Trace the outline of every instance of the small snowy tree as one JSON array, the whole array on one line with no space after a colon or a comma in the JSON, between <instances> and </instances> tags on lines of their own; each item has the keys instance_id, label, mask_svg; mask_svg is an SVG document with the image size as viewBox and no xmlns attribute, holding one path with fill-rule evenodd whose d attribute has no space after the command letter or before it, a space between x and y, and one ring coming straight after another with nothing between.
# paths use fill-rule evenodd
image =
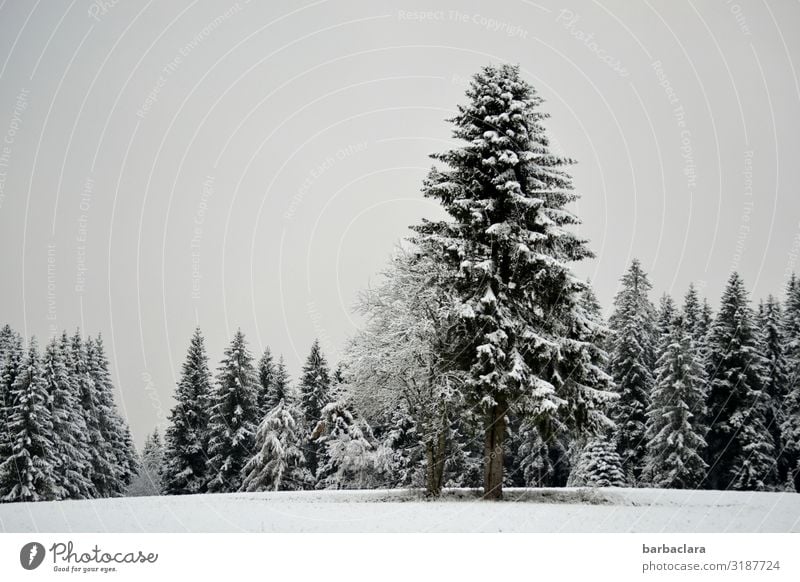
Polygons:
<instances>
[{"instance_id":1,"label":"small snowy tree","mask_svg":"<svg viewBox=\"0 0 800 582\"><path fill-rule=\"evenodd\" d=\"M569 486L578 487L586 486L591 487L625 487L625 477L622 467L622 462L614 444L611 440L603 438L593 438L586 445L581 452L568 482Z\"/></svg>"},{"instance_id":2,"label":"small snowy tree","mask_svg":"<svg viewBox=\"0 0 800 582\"><path fill-rule=\"evenodd\" d=\"M250 492L261 491L296 490L304 489L314 481L307 468L303 450L304 439L301 418L298 410L282 399L267 415L258 427L255 439L255 455L243 466L241 490Z\"/></svg>"},{"instance_id":3,"label":"small snowy tree","mask_svg":"<svg viewBox=\"0 0 800 582\"><path fill-rule=\"evenodd\" d=\"M132 481L125 493L129 496L157 496L162 494L164 490L163 481L164 453L162 442L158 429L154 429L153 433L147 436L140 456L139 471Z\"/></svg>"},{"instance_id":4,"label":"small snowy tree","mask_svg":"<svg viewBox=\"0 0 800 582\"><path fill-rule=\"evenodd\" d=\"M671 330L665 341L664 351L658 362L657 378L648 415L646 435L648 440L644 474L645 480L655 486L665 488L688 489L699 487L705 477L707 466L703 459L705 443L699 421L704 416L704 378L701 366L692 356L693 346L691 336L682 318L678 316L670 326Z\"/></svg>"},{"instance_id":5,"label":"small snowy tree","mask_svg":"<svg viewBox=\"0 0 800 582\"><path fill-rule=\"evenodd\" d=\"M319 341L315 339L308 357L303 367L299 385L300 397L299 405L304 419L304 430L307 435L314 429L321 418L322 410L331 400L331 383L330 372L327 361L321 350ZM306 443L306 461L310 472L315 476L318 466L319 445L312 441Z\"/></svg>"},{"instance_id":6,"label":"small snowy tree","mask_svg":"<svg viewBox=\"0 0 800 582\"><path fill-rule=\"evenodd\" d=\"M163 480L165 493L173 495L199 493L204 492L207 484L209 409L211 402L211 375L208 368L208 360L201 330L197 327L192 336L175 394L176 403L171 412L169 419L170 423L165 434L165 442Z\"/></svg>"},{"instance_id":7,"label":"small snowy tree","mask_svg":"<svg viewBox=\"0 0 800 582\"><path fill-rule=\"evenodd\" d=\"M258 425L257 391L258 377L243 333L239 330L226 350L218 374L216 387L212 397L211 416L209 426L209 463L210 469L208 491L217 493L237 491L241 486L242 470L252 455L255 432Z\"/></svg>"},{"instance_id":8,"label":"small snowy tree","mask_svg":"<svg viewBox=\"0 0 800 582\"><path fill-rule=\"evenodd\" d=\"M420 487L425 483L423 475L425 460L424 451L419 438L413 416L405 408L405 404L401 402L397 408L377 418L386 426L380 437L380 444L377 452L380 457L379 463L384 471L383 487L390 488Z\"/></svg>"},{"instance_id":9,"label":"small snowy tree","mask_svg":"<svg viewBox=\"0 0 800 582\"><path fill-rule=\"evenodd\" d=\"M44 371L36 340L32 338L21 366L12 386L10 395L11 401L8 431L11 437L11 455L0 463L0 489L6 491L3 501L39 501L56 499L59 494L54 480L52 420Z\"/></svg>"},{"instance_id":10,"label":"small snowy tree","mask_svg":"<svg viewBox=\"0 0 800 582\"><path fill-rule=\"evenodd\" d=\"M368 435L370 429L361 421L357 421L344 401L328 403L322 410L322 418L312 434L312 439L320 444L319 464L316 477L317 488L344 489L352 488L359 489L374 487L378 476L376 467L375 446L365 437L365 428Z\"/></svg>"},{"instance_id":11,"label":"small snowy tree","mask_svg":"<svg viewBox=\"0 0 800 582\"><path fill-rule=\"evenodd\" d=\"M647 412L654 383L653 372L655 356L655 311L648 298L651 285L638 260L634 259L630 267L621 280L621 287L614 300L614 311L609 322L612 331L611 370L620 397L612 409L611 416L617 426L616 440L626 477L635 484L640 478L646 451L646 428Z\"/></svg>"}]
</instances>

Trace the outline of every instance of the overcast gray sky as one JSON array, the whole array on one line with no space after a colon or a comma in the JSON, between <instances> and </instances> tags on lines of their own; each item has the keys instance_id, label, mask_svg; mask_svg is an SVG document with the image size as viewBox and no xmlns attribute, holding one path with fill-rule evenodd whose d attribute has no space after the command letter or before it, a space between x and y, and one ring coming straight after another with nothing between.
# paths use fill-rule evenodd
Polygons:
<instances>
[{"instance_id":1,"label":"overcast gray sky","mask_svg":"<svg viewBox=\"0 0 800 582\"><path fill-rule=\"evenodd\" d=\"M598 256L577 268L593 280L606 309L629 260L637 255L651 274L656 293L682 294L691 280L715 303L731 269L739 269L757 298L782 289L800 254L799 129L800 7L796 1L587 1L271 2L5 1L0 2L0 311L0 317L28 336L76 326L105 335L124 410L138 440L165 418L191 331L198 323L205 333L213 368L237 326L246 333L256 354L266 345L284 355L295 378L313 338L318 336L333 361L358 322L350 309L357 292L373 281L408 225L440 211L418 193L432 153L450 145L447 118L462 99L468 76L487 63L514 62L544 97L554 147L580 162L573 168L584 232Z\"/></svg>"}]
</instances>

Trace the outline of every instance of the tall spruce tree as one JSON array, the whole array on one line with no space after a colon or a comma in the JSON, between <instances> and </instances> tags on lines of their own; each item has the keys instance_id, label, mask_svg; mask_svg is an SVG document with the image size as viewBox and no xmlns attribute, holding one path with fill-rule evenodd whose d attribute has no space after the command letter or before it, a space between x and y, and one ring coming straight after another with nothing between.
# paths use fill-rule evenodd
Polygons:
<instances>
[{"instance_id":1,"label":"tall spruce tree","mask_svg":"<svg viewBox=\"0 0 800 582\"><path fill-rule=\"evenodd\" d=\"M0 361L2 365L0 369L0 463L9 458L12 450L12 437L10 431L10 424L12 413L12 398L11 393L12 387L21 368L24 355L21 337L6 324L0 331ZM0 480L0 500L9 493Z\"/></svg>"},{"instance_id":2,"label":"tall spruce tree","mask_svg":"<svg viewBox=\"0 0 800 582\"><path fill-rule=\"evenodd\" d=\"M58 341L55 337L47 344L43 357L43 367L53 428L52 453L56 496L60 498L75 499L88 499L94 497L94 488L89 476L91 472L85 421L81 408L76 386L70 374L71 365L69 359L69 339L65 332Z\"/></svg>"},{"instance_id":3,"label":"tall spruce tree","mask_svg":"<svg viewBox=\"0 0 800 582\"><path fill-rule=\"evenodd\" d=\"M201 330L197 327L192 335L175 393L176 404L171 411L165 437L163 481L165 493L174 495L201 493L205 491L208 479L209 408L211 404L212 386L205 346Z\"/></svg>"},{"instance_id":4,"label":"tall spruce tree","mask_svg":"<svg viewBox=\"0 0 800 582\"><path fill-rule=\"evenodd\" d=\"M102 438L111 454L112 475L106 492L107 496L122 496L138 471L138 455L127 423L120 413L115 401L113 383L102 337L98 335L95 339L88 338L87 343L91 348L88 352L89 371L93 380L96 397L96 410L99 414L98 423Z\"/></svg>"},{"instance_id":5,"label":"tall spruce tree","mask_svg":"<svg viewBox=\"0 0 800 582\"><path fill-rule=\"evenodd\" d=\"M709 352L708 369L709 383L708 406L707 461L709 465L707 484L712 489L764 489L775 481L775 452L771 437L766 426L766 396L763 390L766 382L765 361L760 351L759 335L744 284L738 273L734 272L730 277L722 296L719 312L709 332Z\"/></svg>"},{"instance_id":6,"label":"tall spruce tree","mask_svg":"<svg viewBox=\"0 0 800 582\"><path fill-rule=\"evenodd\" d=\"M300 399L299 404L304 420L304 430L306 435L310 435L322 417L322 409L331 402L331 383L330 372L327 361L321 350L319 340L314 340L309 355L303 367L299 385ZM309 439L306 445L305 454L307 466L312 475L316 475L318 466L318 456L320 444Z\"/></svg>"},{"instance_id":7,"label":"tall spruce tree","mask_svg":"<svg viewBox=\"0 0 800 582\"><path fill-rule=\"evenodd\" d=\"M99 497L108 497L114 494L116 477L116 457L110 443L106 441L101 427L103 423L102 416L107 413L97 387L94 372L95 361L93 341L85 341L77 329L72 337L70 346L72 367L71 374L81 406L86 426L86 437L90 460L90 467L88 477L92 482L95 495Z\"/></svg>"},{"instance_id":8,"label":"tall spruce tree","mask_svg":"<svg viewBox=\"0 0 800 582\"><path fill-rule=\"evenodd\" d=\"M771 436L777 462L778 482L783 484L787 479L789 468L789 460L784 450L781 428L785 419L784 407L788 382L787 363L784 351L785 339L782 328L783 313L780 303L771 293L765 301L760 302L757 315L757 322L761 340L760 353L765 357L765 381L763 389L766 400L766 410L765 423Z\"/></svg>"},{"instance_id":9,"label":"tall spruce tree","mask_svg":"<svg viewBox=\"0 0 800 582\"><path fill-rule=\"evenodd\" d=\"M478 406L484 415L484 495L488 498L501 498L504 473L506 418L515 413L534 417L543 428L559 415L580 427L601 420L593 405L601 392L583 380L599 371L580 369L591 360L585 357L586 338L571 338L572 318L586 284L572 274L569 263L592 256L585 242L570 231L580 221L566 207L578 198L565 169L572 161L551 153L543 122L548 116L539 109L542 99L522 77L518 66L486 66L471 79L466 101L452 120L454 137L464 145L434 156L444 167L431 170L422 188L425 195L441 202L450 220L424 223L417 228L419 243L435 251L457 274L453 281L465 336L473 341L463 358L468 377L466 389L472 404Z\"/></svg>"},{"instance_id":10,"label":"tall spruce tree","mask_svg":"<svg viewBox=\"0 0 800 582\"><path fill-rule=\"evenodd\" d=\"M218 373L215 389L212 395L211 417L209 423L209 474L208 491L214 493L237 491L241 486L243 468L253 454L254 437L258 424L257 392L258 388L258 376L243 333L238 329L231 343L226 349Z\"/></svg>"},{"instance_id":11,"label":"tall spruce tree","mask_svg":"<svg viewBox=\"0 0 800 582\"><path fill-rule=\"evenodd\" d=\"M701 364L693 356L693 345L690 330L685 320L680 316L673 319L663 352L658 362L656 383L652 395L648 415L646 436L648 440L644 474L646 481L657 487L683 489L697 488L705 477L707 466L703 458L705 444L701 422L704 414L704 376Z\"/></svg>"},{"instance_id":12,"label":"tall spruce tree","mask_svg":"<svg viewBox=\"0 0 800 582\"><path fill-rule=\"evenodd\" d=\"M11 455L0 463L0 490L5 491L3 501L37 501L58 499L59 493L54 478L53 453L53 428L44 369L36 340L32 338L11 389L10 397L11 401L8 431L11 437Z\"/></svg>"},{"instance_id":13,"label":"tall spruce tree","mask_svg":"<svg viewBox=\"0 0 800 582\"><path fill-rule=\"evenodd\" d=\"M621 288L614 299L614 311L609 322L612 331L610 365L620 398L612 408L611 415L617 426L616 435L617 448L623 463L623 469L629 481L636 483L640 478L646 451L646 417L650 404L650 397L654 384L653 372L655 357L655 310L648 298L651 285L638 260L634 259L628 270L621 280Z\"/></svg>"}]
</instances>

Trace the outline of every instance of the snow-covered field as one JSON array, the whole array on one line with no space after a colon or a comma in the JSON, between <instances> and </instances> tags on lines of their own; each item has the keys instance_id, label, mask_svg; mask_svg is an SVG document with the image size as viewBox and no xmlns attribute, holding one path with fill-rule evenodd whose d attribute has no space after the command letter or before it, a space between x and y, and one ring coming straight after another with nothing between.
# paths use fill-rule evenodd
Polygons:
<instances>
[{"instance_id":1,"label":"snow-covered field","mask_svg":"<svg viewBox=\"0 0 800 582\"><path fill-rule=\"evenodd\" d=\"M441 501L424 501L416 491L324 491L205 495L172 497L147 497L42 503L0 504L0 531L11 532L140 532L446 532L800 532L800 494L638 489L508 489L504 502L485 502L478 500L473 492L461 490L448 491Z\"/></svg>"}]
</instances>

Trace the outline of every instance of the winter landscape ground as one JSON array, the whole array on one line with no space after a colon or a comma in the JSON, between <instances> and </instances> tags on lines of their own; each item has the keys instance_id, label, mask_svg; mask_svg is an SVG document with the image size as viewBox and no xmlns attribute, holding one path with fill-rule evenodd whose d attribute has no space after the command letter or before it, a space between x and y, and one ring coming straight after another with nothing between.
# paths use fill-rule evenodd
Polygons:
<instances>
[{"instance_id":1,"label":"winter landscape ground","mask_svg":"<svg viewBox=\"0 0 800 582\"><path fill-rule=\"evenodd\" d=\"M571 488L544 488L540 489L506 489L506 502L479 501L475 492L463 489L445 491L441 501L425 501L419 492L411 490L315 491L189 495L7 504L0 505L0 530L7 532L559 532L567 533L614 532L727 532L800 532L800 496L794 493L721 491L694 491L612 488L583 489Z\"/></svg>"}]
</instances>

